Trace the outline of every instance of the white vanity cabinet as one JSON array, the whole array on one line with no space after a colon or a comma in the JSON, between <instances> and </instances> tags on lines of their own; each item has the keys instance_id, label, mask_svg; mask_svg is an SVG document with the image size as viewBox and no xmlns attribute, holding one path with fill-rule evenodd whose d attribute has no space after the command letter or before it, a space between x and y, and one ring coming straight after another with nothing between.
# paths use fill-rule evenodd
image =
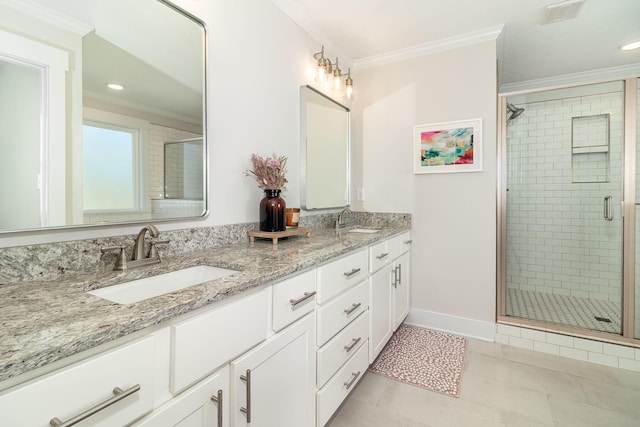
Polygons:
<instances>
[{"instance_id":1,"label":"white vanity cabinet","mask_svg":"<svg viewBox=\"0 0 640 427\"><path fill-rule=\"evenodd\" d=\"M323 427L357 383L407 314L409 307L409 254L410 236L407 232L284 279L277 283L238 295L156 326L73 357L58 364L63 367L0 392L1 425L47 427L55 417L60 423L87 417L77 425L155 427Z\"/></svg>"},{"instance_id":2,"label":"white vanity cabinet","mask_svg":"<svg viewBox=\"0 0 640 427\"><path fill-rule=\"evenodd\" d=\"M204 312L171 325L171 392L175 395L229 361L266 339L269 309L270 287Z\"/></svg>"},{"instance_id":3,"label":"white vanity cabinet","mask_svg":"<svg viewBox=\"0 0 640 427\"><path fill-rule=\"evenodd\" d=\"M150 411L154 408L154 368L153 364L155 348L154 337L149 336L94 356L48 374L4 392L0 396L0 424L8 426L20 426L47 427L58 425L72 425L71 421L86 420L80 425L103 426L126 425Z\"/></svg>"},{"instance_id":4,"label":"white vanity cabinet","mask_svg":"<svg viewBox=\"0 0 640 427\"><path fill-rule=\"evenodd\" d=\"M131 425L135 427L230 427L230 390L229 367L225 366L221 369L168 402L140 421Z\"/></svg>"},{"instance_id":5,"label":"white vanity cabinet","mask_svg":"<svg viewBox=\"0 0 640 427\"><path fill-rule=\"evenodd\" d=\"M387 265L380 270L374 273L369 280L370 304L370 326L369 357L369 363L372 363L379 354L391 337L394 330L392 322L392 265Z\"/></svg>"},{"instance_id":6,"label":"white vanity cabinet","mask_svg":"<svg viewBox=\"0 0 640 427\"><path fill-rule=\"evenodd\" d=\"M406 232L374 245L369 248L369 258L371 275L370 280L370 327L369 358L370 364L374 361L391 337L393 333L405 319L409 311L409 280L410 276L409 263L410 255L409 251L411 243L410 232Z\"/></svg>"},{"instance_id":7,"label":"white vanity cabinet","mask_svg":"<svg viewBox=\"0 0 640 427\"><path fill-rule=\"evenodd\" d=\"M260 427L296 427L313 426L315 417L315 375L316 371L315 354L315 314L311 314L293 324L231 363L232 384L233 394L231 405L233 423L235 427L245 426Z\"/></svg>"},{"instance_id":8,"label":"white vanity cabinet","mask_svg":"<svg viewBox=\"0 0 640 427\"><path fill-rule=\"evenodd\" d=\"M392 303L393 329L396 330L408 315L410 302L410 253L406 252L399 257L393 262L392 293Z\"/></svg>"},{"instance_id":9,"label":"white vanity cabinet","mask_svg":"<svg viewBox=\"0 0 640 427\"><path fill-rule=\"evenodd\" d=\"M318 267L317 282L320 296L317 308L317 373L316 378L318 390L316 394L317 426L323 427L368 367L369 309L369 295L368 274L369 270L368 249L366 248ZM353 371L359 372L356 376Z\"/></svg>"}]
</instances>

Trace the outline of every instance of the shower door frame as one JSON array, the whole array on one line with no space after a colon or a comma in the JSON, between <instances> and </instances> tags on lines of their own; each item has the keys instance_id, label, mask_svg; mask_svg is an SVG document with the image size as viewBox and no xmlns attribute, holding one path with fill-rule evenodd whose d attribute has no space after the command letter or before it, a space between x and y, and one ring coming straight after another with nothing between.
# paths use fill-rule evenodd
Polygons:
<instances>
[{"instance_id":1,"label":"shower door frame","mask_svg":"<svg viewBox=\"0 0 640 427\"><path fill-rule=\"evenodd\" d=\"M635 325L634 318L636 314L635 301L635 238L626 238L626 236L635 236L636 198L636 132L637 86L638 76L631 77L571 84L562 86L546 87L523 91L498 94L497 153L497 261L496 270L497 286L496 317L497 323L533 328L545 331L564 333L579 337L592 338L608 342L629 344L640 348L640 339L635 338ZM623 251L622 256L622 299L621 303L622 331L620 335L592 330L513 317L506 315L506 266L507 234L506 230L507 192L506 180L507 172L507 96L544 91L552 89L567 88L605 82L607 81L624 81L624 98L623 177L623 201L621 202Z\"/></svg>"}]
</instances>

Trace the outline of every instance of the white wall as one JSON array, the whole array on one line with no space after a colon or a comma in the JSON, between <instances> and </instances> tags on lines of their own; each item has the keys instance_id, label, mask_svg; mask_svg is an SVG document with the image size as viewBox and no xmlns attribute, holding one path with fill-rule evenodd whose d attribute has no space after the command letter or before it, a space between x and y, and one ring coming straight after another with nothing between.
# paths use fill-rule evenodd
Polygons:
<instances>
[{"instance_id":1,"label":"white wall","mask_svg":"<svg viewBox=\"0 0 640 427\"><path fill-rule=\"evenodd\" d=\"M357 70L357 97L354 103L354 189L365 188L365 201L355 203L356 209L413 213L412 286L412 319L418 322L429 319L430 326L442 329L456 329L451 326L434 324L438 320L460 318L487 326L495 321L496 255L496 42L491 41L385 65ZM414 125L473 118L483 118L483 172L427 175L414 175L412 169L412 129ZM459 327L457 332L475 334L471 331Z\"/></svg>"},{"instance_id":2,"label":"white wall","mask_svg":"<svg viewBox=\"0 0 640 427\"><path fill-rule=\"evenodd\" d=\"M299 122L300 86L313 83L309 78L314 52L319 51L322 41L315 40L298 26L269 0L211 0L207 1L175 0L176 4L203 20L208 28L208 129L210 157L209 195L211 203L211 214L203 220L160 223L159 230L178 229L254 221L258 221L258 204L263 195L252 179L244 176L244 170L250 167L250 155L256 151L266 156L275 153L288 156L289 184L283 195L289 207L299 207ZM72 230L56 230L0 235L0 247L109 236L138 232L139 226L128 226L83 228ZM342 68L352 66L349 58L339 57ZM327 48L329 56L336 56Z\"/></svg>"},{"instance_id":3,"label":"white wall","mask_svg":"<svg viewBox=\"0 0 640 427\"><path fill-rule=\"evenodd\" d=\"M38 187L38 176L41 172L40 137L39 129L41 96L39 70L0 60L0 130L0 180L4 185L0 185L0 202L3 206L9 200L14 202L11 209L0 209L0 229L40 227L40 191ZM30 115L14 114L19 111L30 111Z\"/></svg>"}]
</instances>

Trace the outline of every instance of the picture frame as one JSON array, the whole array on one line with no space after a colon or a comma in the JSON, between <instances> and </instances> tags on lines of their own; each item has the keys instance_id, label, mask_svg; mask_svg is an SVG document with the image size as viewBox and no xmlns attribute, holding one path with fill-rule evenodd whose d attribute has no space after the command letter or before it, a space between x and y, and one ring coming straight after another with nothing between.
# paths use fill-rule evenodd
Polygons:
<instances>
[{"instance_id":1,"label":"picture frame","mask_svg":"<svg viewBox=\"0 0 640 427\"><path fill-rule=\"evenodd\" d=\"M477 172L482 171L482 118L420 125L415 125L413 129L413 164L414 174L469 172Z\"/></svg>"}]
</instances>

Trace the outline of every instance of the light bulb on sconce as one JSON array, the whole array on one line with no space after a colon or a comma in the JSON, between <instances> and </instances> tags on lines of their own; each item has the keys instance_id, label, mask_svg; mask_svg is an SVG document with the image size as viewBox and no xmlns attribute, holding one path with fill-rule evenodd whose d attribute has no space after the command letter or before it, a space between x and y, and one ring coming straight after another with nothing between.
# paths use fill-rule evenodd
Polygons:
<instances>
[{"instance_id":1,"label":"light bulb on sconce","mask_svg":"<svg viewBox=\"0 0 640 427\"><path fill-rule=\"evenodd\" d=\"M346 75L347 76L345 82L345 90L347 98L351 98L353 91L353 80L350 75L350 67Z\"/></svg>"},{"instance_id":2,"label":"light bulb on sconce","mask_svg":"<svg viewBox=\"0 0 640 427\"><path fill-rule=\"evenodd\" d=\"M339 60L337 56L336 58L335 65L333 69L333 77L334 89L336 90L340 90L341 84L342 73L339 67L338 62Z\"/></svg>"},{"instance_id":3,"label":"light bulb on sconce","mask_svg":"<svg viewBox=\"0 0 640 427\"><path fill-rule=\"evenodd\" d=\"M326 60L324 56L324 46L322 46L321 51L314 54L314 58L317 59L316 72L316 80L320 82L326 81L327 77L327 67Z\"/></svg>"}]
</instances>

